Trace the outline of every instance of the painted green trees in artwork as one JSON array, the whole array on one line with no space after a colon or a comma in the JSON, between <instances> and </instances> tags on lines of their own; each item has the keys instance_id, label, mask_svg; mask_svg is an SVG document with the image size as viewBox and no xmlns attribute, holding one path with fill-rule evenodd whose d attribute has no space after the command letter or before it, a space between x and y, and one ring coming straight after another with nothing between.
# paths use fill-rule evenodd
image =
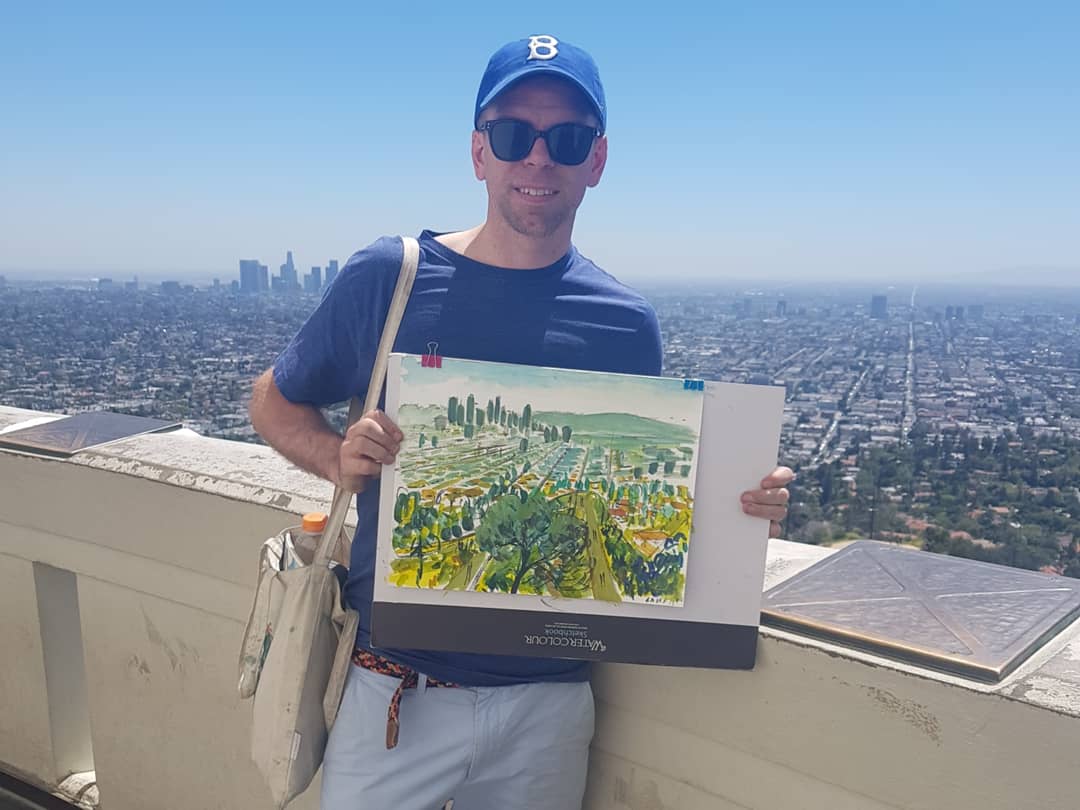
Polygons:
<instances>
[{"instance_id":1,"label":"painted green trees in artwork","mask_svg":"<svg viewBox=\"0 0 1080 810\"><path fill-rule=\"evenodd\" d=\"M504 494L497 498L485 512L483 521L475 531L478 547L504 566L488 577L487 584L492 589L517 593L523 581L528 577L530 588L542 594L549 583L558 589L559 580L568 575L561 561L580 559L585 551L587 532L585 523L573 515L562 512L540 492L534 492L523 497L516 493Z\"/></svg>"},{"instance_id":2,"label":"painted green trees in artwork","mask_svg":"<svg viewBox=\"0 0 1080 810\"><path fill-rule=\"evenodd\" d=\"M531 427L531 417L532 413L531 404L526 404L522 411L521 420L524 430L528 431Z\"/></svg>"},{"instance_id":3,"label":"painted green trees in artwork","mask_svg":"<svg viewBox=\"0 0 1080 810\"><path fill-rule=\"evenodd\" d=\"M449 399L448 404L447 417L450 424L457 424L458 400L456 396L451 396Z\"/></svg>"},{"instance_id":4,"label":"painted green trees in artwork","mask_svg":"<svg viewBox=\"0 0 1080 810\"><path fill-rule=\"evenodd\" d=\"M415 559L417 567L416 581L418 586L423 577L425 552L429 544L429 537L439 543L438 526L439 511L431 507L420 505L418 493L401 493L395 501L394 515L399 527L394 532L395 549L407 552L409 556Z\"/></svg>"},{"instance_id":5,"label":"painted green trees in artwork","mask_svg":"<svg viewBox=\"0 0 1080 810\"><path fill-rule=\"evenodd\" d=\"M685 534L678 532L666 541L663 548L651 557L643 555L627 540L625 535L611 521L603 523L603 540L613 575L619 583L624 597L652 597L662 599L673 593L682 593L685 586L684 564L688 546Z\"/></svg>"},{"instance_id":6,"label":"painted green trees in artwork","mask_svg":"<svg viewBox=\"0 0 1080 810\"><path fill-rule=\"evenodd\" d=\"M474 424L475 422L474 418L475 412L475 399L473 394L469 394L467 398L465 410L465 424Z\"/></svg>"}]
</instances>

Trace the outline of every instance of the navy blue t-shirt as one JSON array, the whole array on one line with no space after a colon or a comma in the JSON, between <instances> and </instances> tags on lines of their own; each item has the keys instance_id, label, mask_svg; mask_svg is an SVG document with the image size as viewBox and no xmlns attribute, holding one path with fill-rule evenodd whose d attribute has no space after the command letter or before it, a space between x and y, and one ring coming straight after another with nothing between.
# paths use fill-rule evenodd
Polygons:
<instances>
[{"instance_id":1,"label":"navy blue t-shirt","mask_svg":"<svg viewBox=\"0 0 1080 810\"><path fill-rule=\"evenodd\" d=\"M660 375L663 354L656 313L644 298L597 267L574 248L551 266L527 270L499 268L474 261L436 242L434 232L424 231L420 237L420 260L414 285L393 349L398 352L427 354L429 343L437 343L440 356L541 366L650 375ZM274 382L288 401L324 407L357 396L363 399L402 260L401 239L384 237L350 257L319 305L273 365ZM576 681L588 678L586 661L430 651L378 649L380 654L435 678L473 686L494 686L539 681ZM357 496L357 529L352 546L346 601L361 614L357 645L370 650L370 608L372 603L379 489L376 481Z\"/></svg>"}]
</instances>

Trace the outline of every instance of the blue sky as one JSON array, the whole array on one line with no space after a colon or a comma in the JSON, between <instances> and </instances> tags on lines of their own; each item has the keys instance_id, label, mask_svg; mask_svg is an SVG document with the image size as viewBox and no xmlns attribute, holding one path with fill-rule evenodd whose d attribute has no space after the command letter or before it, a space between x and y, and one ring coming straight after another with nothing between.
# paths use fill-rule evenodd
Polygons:
<instances>
[{"instance_id":1,"label":"blue sky","mask_svg":"<svg viewBox=\"0 0 1080 810\"><path fill-rule=\"evenodd\" d=\"M640 283L659 278L902 281L1034 267L1080 272L1080 4L1072 2L744 2L633 4L535 3L507 4L346 4L177 4L167 12L150 3L22 3L4 10L0 68L0 271L12 278L73 276L234 278L239 258L257 258L276 269L290 248L302 268L342 259L380 234L468 228L484 217L484 187L473 179L467 151L473 99L487 56L505 40L549 33L589 49L600 65L609 101L610 158L605 177L581 208L574 240L581 250L618 276Z\"/></svg>"}]
</instances>

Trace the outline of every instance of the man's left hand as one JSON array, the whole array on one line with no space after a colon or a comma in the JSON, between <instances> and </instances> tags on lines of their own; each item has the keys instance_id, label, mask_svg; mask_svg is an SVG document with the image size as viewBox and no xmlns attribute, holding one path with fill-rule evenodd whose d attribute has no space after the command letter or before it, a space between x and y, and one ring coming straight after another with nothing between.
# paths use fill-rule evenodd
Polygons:
<instances>
[{"instance_id":1,"label":"man's left hand","mask_svg":"<svg viewBox=\"0 0 1080 810\"><path fill-rule=\"evenodd\" d=\"M795 478L794 473L789 467L779 466L760 482L760 488L743 492L741 496L741 502L744 513L769 520L770 524L769 537L779 537L782 531L781 522L786 518L788 510L789 491L786 487Z\"/></svg>"}]
</instances>

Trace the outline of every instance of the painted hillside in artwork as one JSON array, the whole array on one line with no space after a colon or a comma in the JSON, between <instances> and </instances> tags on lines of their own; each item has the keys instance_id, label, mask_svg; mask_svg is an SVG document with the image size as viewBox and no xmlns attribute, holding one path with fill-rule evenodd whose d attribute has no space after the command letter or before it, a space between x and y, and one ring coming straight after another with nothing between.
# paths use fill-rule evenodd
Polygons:
<instances>
[{"instance_id":1,"label":"painted hillside in artwork","mask_svg":"<svg viewBox=\"0 0 1080 810\"><path fill-rule=\"evenodd\" d=\"M395 468L393 551L389 581L396 586L682 605L693 515L695 476L703 393L685 389L682 380L609 375L444 359L441 369L423 367L418 357L403 357L397 420L406 437Z\"/></svg>"}]
</instances>

